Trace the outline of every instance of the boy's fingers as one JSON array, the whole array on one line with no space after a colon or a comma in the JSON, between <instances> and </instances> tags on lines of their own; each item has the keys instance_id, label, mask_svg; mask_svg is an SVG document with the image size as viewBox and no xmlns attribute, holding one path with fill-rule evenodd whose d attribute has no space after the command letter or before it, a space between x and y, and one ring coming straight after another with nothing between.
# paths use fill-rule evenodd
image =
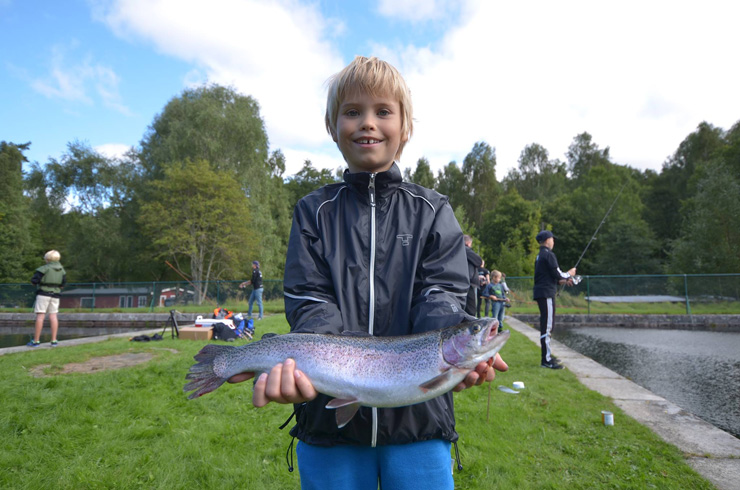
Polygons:
<instances>
[{"instance_id":1,"label":"boy's fingers","mask_svg":"<svg viewBox=\"0 0 740 490\"><path fill-rule=\"evenodd\" d=\"M501 357L498 353L497 353L493 361L492 367L496 370L503 372L508 370L508 365Z\"/></svg>"},{"instance_id":2,"label":"boy's fingers","mask_svg":"<svg viewBox=\"0 0 740 490\"><path fill-rule=\"evenodd\" d=\"M267 382L268 373L262 373L258 378L254 386L253 395L253 405L256 407L262 407L268 404L270 400L268 400L265 394L265 390Z\"/></svg>"},{"instance_id":3,"label":"boy's fingers","mask_svg":"<svg viewBox=\"0 0 740 490\"><path fill-rule=\"evenodd\" d=\"M296 385L295 372L295 361L292 359L287 359L283 365L280 390L280 395L283 400L290 403L298 403L303 401Z\"/></svg>"},{"instance_id":4,"label":"boy's fingers","mask_svg":"<svg viewBox=\"0 0 740 490\"><path fill-rule=\"evenodd\" d=\"M309 401L314 399L318 394L312 384L310 380L303 372L299 370L295 370L294 376L296 385L302 397L303 398L297 402L299 403L305 401Z\"/></svg>"},{"instance_id":5,"label":"boy's fingers","mask_svg":"<svg viewBox=\"0 0 740 490\"><path fill-rule=\"evenodd\" d=\"M281 389L283 369L283 364L279 363L272 368L268 377L264 392L265 397L268 401L272 401L280 403L286 403L281 394Z\"/></svg>"}]
</instances>

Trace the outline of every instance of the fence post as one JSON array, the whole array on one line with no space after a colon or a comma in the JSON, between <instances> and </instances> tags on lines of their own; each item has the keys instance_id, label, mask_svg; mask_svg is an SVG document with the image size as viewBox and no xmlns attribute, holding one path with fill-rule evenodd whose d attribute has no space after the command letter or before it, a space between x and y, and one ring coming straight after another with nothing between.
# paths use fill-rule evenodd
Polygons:
<instances>
[{"instance_id":1,"label":"fence post","mask_svg":"<svg viewBox=\"0 0 740 490\"><path fill-rule=\"evenodd\" d=\"M152 281L152 290L151 294L152 298L150 304L150 308L149 313L153 312L155 301L156 295L155 297L156 287L156 282Z\"/></svg>"},{"instance_id":2,"label":"fence post","mask_svg":"<svg viewBox=\"0 0 740 490\"><path fill-rule=\"evenodd\" d=\"M684 284L685 292L686 312L688 316L689 314L691 323L693 323L693 318L691 313L689 296L688 289L688 285L687 276L688 275L684 274Z\"/></svg>"},{"instance_id":3,"label":"fence post","mask_svg":"<svg viewBox=\"0 0 740 490\"><path fill-rule=\"evenodd\" d=\"M590 291L590 287L589 276L586 276L587 296L587 304L588 308L587 315L590 316L590 308L591 304Z\"/></svg>"},{"instance_id":4,"label":"fence post","mask_svg":"<svg viewBox=\"0 0 740 490\"><path fill-rule=\"evenodd\" d=\"M92 285L92 297L91 312L94 312L96 300L96 284L95 281Z\"/></svg>"},{"instance_id":5,"label":"fence post","mask_svg":"<svg viewBox=\"0 0 740 490\"><path fill-rule=\"evenodd\" d=\"M221 281L219 280L217 280L217 290L216 301L216 305L219 306L221 305L220 298L220 287Z\"/></svg>"}]
</instances>

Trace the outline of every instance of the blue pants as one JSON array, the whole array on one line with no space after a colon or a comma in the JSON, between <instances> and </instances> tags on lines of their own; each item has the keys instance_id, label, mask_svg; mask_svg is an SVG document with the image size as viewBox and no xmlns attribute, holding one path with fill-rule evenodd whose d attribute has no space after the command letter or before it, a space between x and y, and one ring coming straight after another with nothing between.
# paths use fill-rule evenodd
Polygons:
<instances>
[{"instance_id":1,"label":"blue pants","mask_svg":"<svg viewBox=\"0 0 740 490\"><path fill-rule=\"evenodd\" d=\"M504 312L505 311L504 302L498 301L492 301L492 306L491 317L498 319L499 327L503 328Z\"/></svg>"},{"instance_id":2,"label":"blue pants","mask_svg":"<svg viewBox=\"0 0 740 490\"><path fill-rule=\"evenodd\" d=\"M248 311L248 315L250 318L252 314L253 304L256 300L258 306L259 314L259 318L262 319L263 317L263 304L262 302L263 288L255 288L250 295Z\"/></svg>"},{"instance_id":3,"label":"blue pants","mask_svg":"<svg viewBox=\"0 0 740 490\"><path fill-rule=\"evenodd\" d=\"M383 490L451 490L455 487L452 475L451 443L443 440L428 440L409 444L372 447L366 446L340 446L326 447L311 445L299 441L296 448L302 490Z\"/></svg>"}]
</instances>

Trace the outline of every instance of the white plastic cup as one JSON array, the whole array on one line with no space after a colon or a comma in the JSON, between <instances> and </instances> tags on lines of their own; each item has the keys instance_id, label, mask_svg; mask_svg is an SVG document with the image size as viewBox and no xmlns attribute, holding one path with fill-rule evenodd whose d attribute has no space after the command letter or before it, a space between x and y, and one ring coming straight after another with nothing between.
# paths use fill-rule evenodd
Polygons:
<instances>
[{"instance_id":1,"label":"white plastic cup","mask_svg":"<svg viewBox=\"0 0 740 490\"><path fill-rule=\"evenodd\" d=\"M512 385L514 389L518 389L520 390L525 388L525 386L523 382L519 381L515 381Z\"/></svg>"},{"instance_id":2,"label":"white plastic cup","mask_svg":"<svg viewBox=\"0 0 740 490\"><path fill-rule=\"evenodd\" d=\"M612 412L608 411L603 411L601 412L602 416L602 421L605 426L614 426L614 416Z\"/></svg>"}]
</instances>

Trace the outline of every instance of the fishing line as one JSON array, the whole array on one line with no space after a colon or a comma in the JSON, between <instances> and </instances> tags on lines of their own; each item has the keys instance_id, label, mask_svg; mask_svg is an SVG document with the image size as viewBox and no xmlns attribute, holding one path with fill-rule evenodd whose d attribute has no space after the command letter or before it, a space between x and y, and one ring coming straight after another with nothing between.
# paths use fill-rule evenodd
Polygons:
<instances>
[{"instance_id":1,"label":"fishing line","mask_svg":"<svg viewBox=\"0 0 740 490\"><path fill-rule=\"evenodd\" d=\"M629 181L629 178L622 186L619 191L617 195L609 208L583 251L580 256L573 268L577 268L580 262L602 226L611 212L626 185Z\"/></svg>"}]
</instances>

